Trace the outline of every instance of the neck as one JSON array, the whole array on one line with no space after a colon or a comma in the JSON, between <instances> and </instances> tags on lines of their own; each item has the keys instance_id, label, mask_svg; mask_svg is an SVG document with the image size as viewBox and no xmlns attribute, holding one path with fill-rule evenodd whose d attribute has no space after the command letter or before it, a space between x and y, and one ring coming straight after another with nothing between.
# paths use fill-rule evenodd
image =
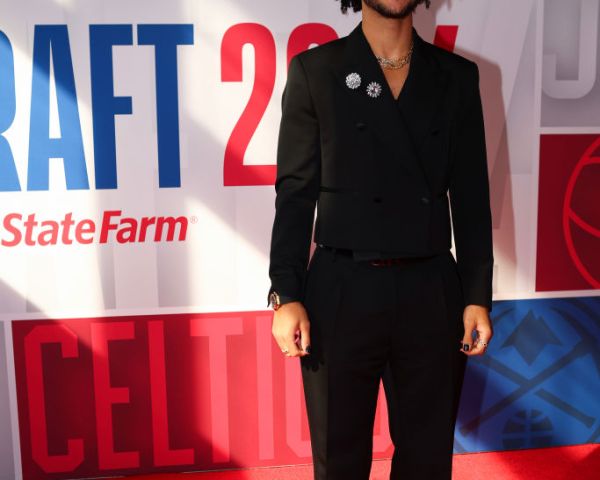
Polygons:
<instances>
[{"instance_id":1,"label":"neck","mask_svg":"<svg viewBox=\"0 0 600 480\"><path fill-rule=\"evenodd\" d=\"M408 53L412 36L412 13L404 18L388 18L383 16L363 3L362 16L362 30L375 55L382 56L386 58L400 58Z\"/></svg>"}]
</instances>

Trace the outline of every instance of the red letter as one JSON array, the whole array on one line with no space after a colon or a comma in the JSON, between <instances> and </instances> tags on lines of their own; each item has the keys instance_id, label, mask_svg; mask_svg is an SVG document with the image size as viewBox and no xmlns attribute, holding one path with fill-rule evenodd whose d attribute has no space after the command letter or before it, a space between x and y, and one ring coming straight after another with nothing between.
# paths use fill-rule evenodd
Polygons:
<instances>
[{"instance_id":1,"label":"red letter","mask_svg":"<svg viewBox=\"0 0 600 480\"><path fill-rule=\"evenodd\" d=\"M124 387L116 388L110 386L109 363L109 353L108 344L110 340L122 340L134 338L133 322L114 322L110 323L91 323L91 337L93 357L94 384L96 403L96 419L98 442L99 469L110 469L131 468L139 466L139 452L115 452L114 447L112 404L121 403L129 403L129 389Z\"/></svg>"},{"instance_id":2,"label":"red letter","mask_svg":"<svg viewBox=\"0 0 600 480\"><path fill-rule=\"evenodd\" d=\"M329 25L321 23L305 23L300 25L299 25L291 32L288 40L287 53L287 64L288 66L292 57L310 48L311 44L323 44L338 38L337 32Z\"/></svg>"},{"instance_id":3,"label":"red letter","mask_svg":"<svg viewBox=\"0 0 600 480\"><path fill-rule=\"evenodd\" d=\"M72 213L67 213L64 218L61 222L61 226L63 227L62 234L62 243L66 245L72 244L72 241L70 237L70 228L76 223L72 219Z\"/></svg>"},{"instance_id":4,"label":"red letter","mask_svg":"<svg viewBox=\"0 0 600 480\"><path fill-rule=\"evenodd\" d=\"M58 222L51 220L46 220L41 222L41 230L37 238L39 245L43 246L52 245L56 245L59 235L59 226ZM42 230L47 227L48 229Z\"/></svg>"},{"instance_id":5,"label":"red letter","mask_svg":"<svg viewBox=\"0 0 600 480\"><path fill-rule=\"evenodd\" d=\"M22 220L21 214L15 213L7 214L4 218L3 225L5 229L9 233L13 234L12 240L2 240L2 245L10 247L18 245L21 241L22 236L21 232L17 227L12 224L12 220Z\"/></svg>"},{"instance_id":6,"label":"red letter","mask_svg":"<svg viewBox=\"0 0 600 480\"><path fill-rule=\"evenodd\" d=\"M180 227L178 240L181 241L185 240L187 231L188 223L188 218L181 216L176 218L172 217L158 217L157 219L155 235L154 241L157 242L162 239L163 226L166 224L168 228L166 237L166 241L173 241L175 234L176 226L179 225Z\"/></svg>"},{"instance_id":7,"label":"red letter","mask_svg":"<svg viewBox=\"0 0 600 480\"><path fill-rule=\"evenodd\" d=\"M273 185L276 175L276 165L244 165L244 158L246 150L265 112L271 98L275 82L276 68L276 46L271 31L259 23L243 23L231 26L223 36L221 47L221 81L226 82L241 82L244 78L242 55L243 47L249 43L254 49L254 81L251 95L243 112L235 126L225 147L223 181L225 186L256 185Z\"/></svg>"},{"instance_id":8,"label":"red letter","mask_svg":"<svg viewBox=\"0 0 600 480\"><path fill-rule=\"evenodd\" d=\"M86 219L81 221L76 225L75 230L75 235L77 243L85 244L89 244L93 242L93 236L95 232L95 225L93 221L89 219ZM84 237L84 234L92 234L88 238Z\"/></svg>"},{"instance_id":9,"label":"red letter","mask_svg":"<svg viewBox=\"0 0 600 480\"><path fill-rule=\"evenodd\" d=\"M122 219L121 220L116 235L118 243L132 243L136 241L137 229L137 221L132 218L127 217Z\"/></svg>"},{"instance_id":10,"label":"red letter","mask_svg":"<svg viewBox=\"0 0 600 480\"><path fill-rule=\"evenodd\" d=\"M169 434L167 412L167 400L163 322L157 320L148 322L149 359L152 415L154 456L156 466L182 465L194 463L194 453L193 449L170 450L169 445Z\"/></svg>"},{"instance_id":11,"label":"red letter","mask_svg":"<svg viewBox=\"0 0 600 480\"><path fill-rule=\"evenodd\" d=\"M147 230L149 226L154 224L156 220L156 217L142 217L141 220L140 230L138 240L140 242L145 242Z\"/></svg>"},{"instance_id":12,"label":"red letter","mask_svg":"<svg viewBox=\"0 0 600 480\"><path fill-rule=\"evenodd\" d=\"M437 25L435 35L434 44L451 52L454 51L458 29L458 25Z\"/></svg>"},{"instance_id":13,"label":"red letter","mask_svg":"<svg viewBox=\"0 0 600 480\"><path fill-rule=\"evenodd\" d=\"M35 220L35 214L29 214L27 219L24 223L25 229L25 244L29 246L33 246L36 244L33 238L34 229L38 224Z\"/></svg>"},{"instance_id":14,"label":"red letter","mask_svg":"<svg viewBox=\"0 0 600 480\"><path fill-rule=\"evenodd\" d=\"M26 336L24 340L27 392L30 421L30 427L32 454L35 461L45 473L71 472L83 462L83 439L67 439L67 454L61 455L48 455L48 445L45 397L41 346L45 343L60 343L63 358L73 358L78 357L77 337L72 331L67 329L63 324L35 326Z\"/></svg>"},{"instance_id":15,"label":"red letter","mask_svg":"<svg viewBox=\"0 0 600 480\"><path fill-rule=\"evenodd\" d=\"M271 460L275 458L274 447L274 424L273 379L272 342L271 325L273 314L256 317L256 323L257 377L258 397L257 401L258 407L258 455L260 460Z\"/></svg>"},{"instance_id":16,"label":"red letter","mask_svg":"<svg viewBox=\"0 0 600 480\"><path fill-rule=\"evenodd\" d=\"M103 217L100 239L100 243L107 243L108 235L109 231L117 229L118 225L111 223L111 218L115 216L118 217L121 215L122 211L120 210L114 210L112 211L105 211Z\"/></svg>"},{"instance_id":17,"label":"red letter","mask_svg":"<svg viewBox=\"0 0 600 480\"><path fill-rule=\"evenodd\" d=\"M285 361L285 385L286 419L286 438L288 446L300 457L310 457L311 452L310 439L302 439L301 430L303 418L301 414L303 401L301 372L297 364Z\"/></svg>"},{"instance_id":18,"label":"red letter","mask_svg":"<svg viewBox=\"0 0 600 480\"><path fill-rule=\"evenodd\" d=\"M209 336L210 387L212 431L211 443L213 447L213 462L230 462L228 407L226 348L226 335L238 335L243 334L242 317L228 317L208 318L203 317L191 319L191 336Z\"/></svg>"}]
</instances>

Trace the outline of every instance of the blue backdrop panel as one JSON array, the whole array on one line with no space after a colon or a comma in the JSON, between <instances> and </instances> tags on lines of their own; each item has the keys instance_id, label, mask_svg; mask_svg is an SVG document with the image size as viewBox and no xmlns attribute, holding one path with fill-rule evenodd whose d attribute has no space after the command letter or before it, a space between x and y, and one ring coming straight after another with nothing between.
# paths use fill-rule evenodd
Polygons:
<instances>
[{"instance_id":1,"label":"blue backdrop panel","mask_svg":"<svg viewBox=\"0 0 600 480\"><path fill-rule=\"evenodd\" d=\"M455 435L455 453L542 447L598 442L600 438L600 297L496 301L492 313L494 336L485 356L469 358Z\"/></svg>"}]
</instances>

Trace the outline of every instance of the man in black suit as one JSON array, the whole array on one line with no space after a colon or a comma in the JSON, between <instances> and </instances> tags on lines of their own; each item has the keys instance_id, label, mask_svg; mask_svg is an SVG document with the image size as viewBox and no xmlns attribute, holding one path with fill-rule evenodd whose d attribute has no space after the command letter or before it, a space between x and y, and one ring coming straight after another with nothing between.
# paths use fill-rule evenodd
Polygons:
<instances>
[{"instance_id":1,"label":"man in black suit","mask_svg":"<svg viewBox=\"0 0 600 480\"><path fill-rule=\"evenodd\" d=\"M491 325L493 252L487 163L478 66L472 61L424 41L412 26L412 12L423 0L342 0L342 9L362 10L362 20L349 35L300 53L290 60L287 82L282 97L282 110L277 153L276 210L271 239L269 304L275 309L272 333L284 354L300 358L316 480L368 480L371 466L373 426L379 383L383 380L389 416L389 428L394 447L390 479L449 480L451 476L454 429L467 356L482 354L493 334ZM315 209L317 213L313 238L318 247L309 257ZM453 231L457 260L450 252Z\"/></svg>"}]
</instances>

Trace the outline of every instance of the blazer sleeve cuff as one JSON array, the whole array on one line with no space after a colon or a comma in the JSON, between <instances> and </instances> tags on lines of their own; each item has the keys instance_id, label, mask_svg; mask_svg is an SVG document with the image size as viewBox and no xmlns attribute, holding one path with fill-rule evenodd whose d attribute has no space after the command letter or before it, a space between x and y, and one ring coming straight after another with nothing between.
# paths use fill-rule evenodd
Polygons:
<instances>
[{"instance_id":1,"label":"blazer sleeve cuff","mask_svg":"<svg viewBox=\"0 0 600 480\"><path fill-rule=\"evenodd\" d=\"M287 303L293 301L300 301L302 297L302 290L303 280L291 277L274 280L269 289L267 296L267 306L269 306L270 301L269 296L273 291L277 291L280 297L281 304Z\"/></svg>"},{"instance_id":2,"label":"blazer sleeve cuff","mask_svg":"<svg viewBox=\"0 0 600 480\"><path fill-rule=\"evenodd\" d=\"M491 313L492 307L492 276L491 268L486 268L463 270L459 269L463 292L464 305L466 306L471 304L485 306Z\"/></svg>"}]
</instances>

